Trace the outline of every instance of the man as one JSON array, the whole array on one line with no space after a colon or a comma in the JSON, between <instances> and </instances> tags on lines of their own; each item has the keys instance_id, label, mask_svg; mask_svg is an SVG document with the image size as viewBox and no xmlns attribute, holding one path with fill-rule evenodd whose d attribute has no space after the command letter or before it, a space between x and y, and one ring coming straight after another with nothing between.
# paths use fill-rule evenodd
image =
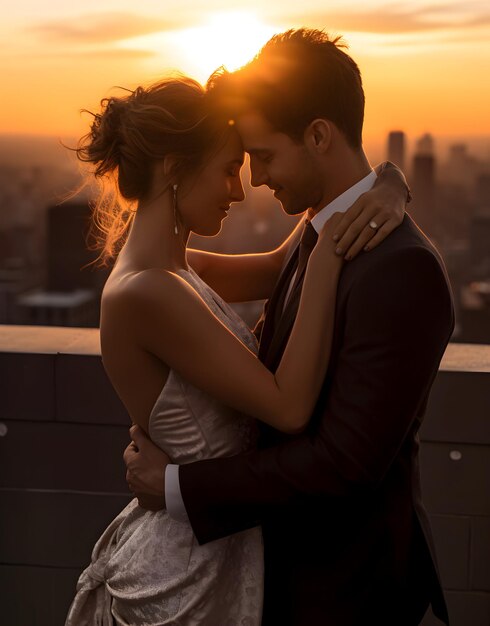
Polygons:
<instances>
[{"instance_id":1,"label":"man","mask_svg":"<svg viewBox=\"0 0 490 626\"><path fill-rule=\"evenodd\" d=\"M135 443L125 451L129 481L143 502L145 493L163 495L163 472L169 514L188 518L200 544L259 524L263 526L266 570L264 625L399 626L418 625L431 602L434 613L448 624L446 608L439 581L428 518L421 502L417 437L432 382L454 326L452 298L441 258L407 215L401 226L376 249L346 264L339 283L333 344L329 369L308 429L301 435L287 437L262 425L260 450L242 456L209 460L176 467L138 431L134 432ZM270 186L288 214L309 213L304 235L313 240L331 214L344 211L373 184L375 178L361 146L364 98L359 68L340 46L320 31L302 29L275 36L248 66L216 81L213 92L219 101L230 103L234 121L250 158L253 185ZM269 303L261 335L259 358L273 371L277 368L297 311L301 286L295 280L304 251L295 250Z\"/></svg>"}]
</instances>

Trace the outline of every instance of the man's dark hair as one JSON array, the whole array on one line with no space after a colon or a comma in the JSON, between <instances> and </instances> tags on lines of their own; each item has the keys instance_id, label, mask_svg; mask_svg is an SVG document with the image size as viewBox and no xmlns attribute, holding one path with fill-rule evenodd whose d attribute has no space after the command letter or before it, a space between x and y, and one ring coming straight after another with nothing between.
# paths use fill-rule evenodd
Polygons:
<instances>
[{"instance_id":1,"label":"man's dark hair","mask_svg":"<svg viewBox=\"0 0 490 626\"><path fill-rule=\"evenodd\" d=\"M212 101L228 102L230 117L245 109L257 110L277 130L287 134L296 141L302 140L304 131L308 124L316 118L329 119L343 133L352 148L361 148L364 111L364 95L359 68L352 58L341 49L344 45L340 37L330 38L324 31L303 28L285 32L272 37L249 64L232 73L217 70L208 82L208 93Z\"/></svg>"}]
</instances>

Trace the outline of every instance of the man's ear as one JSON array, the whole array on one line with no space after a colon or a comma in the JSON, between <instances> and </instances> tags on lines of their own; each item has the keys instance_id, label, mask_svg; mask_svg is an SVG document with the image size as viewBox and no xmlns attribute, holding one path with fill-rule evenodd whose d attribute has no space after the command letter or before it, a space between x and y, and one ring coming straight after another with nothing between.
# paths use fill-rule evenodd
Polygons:
<instances>
[{"instance_id":1,"label":"man's ear","mask_svg":"<svg viewBox=\"0 0 490 626\"><path fill-rule=\"evenodd\" d=\"M327 152L332 140L332 129L330 121L322 118L317 118L312 121L305 130L305 141L310 148L319 154Z\"/></svg>"}]
</instances>

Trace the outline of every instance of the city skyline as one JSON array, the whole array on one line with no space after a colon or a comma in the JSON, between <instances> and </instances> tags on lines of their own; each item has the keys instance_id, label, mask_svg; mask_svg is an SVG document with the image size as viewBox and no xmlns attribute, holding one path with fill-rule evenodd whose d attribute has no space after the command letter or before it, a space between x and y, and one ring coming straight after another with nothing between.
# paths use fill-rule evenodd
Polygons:
<instances>
[{"instance_id":1,"label":"city skyline","mask_svg":"<svg viewBox=\"0 0 490 626\"><path fill-rule=\"evenodd\" d=\"M96 324L97 316L93 290L87 290L84 281L92 271L84 237L77 220L71 226L81 231L78 244L69 245L70 251L79 250L80 281L71 278L66 285L71 288L68 293L49 290L55 284L49 277L49 258L53 259L50 233L58 219L83 205L88 212L87 195L69 195L81 185L76 157L53 138L7 137L0 135L0 177L2 191L0 199L0 323L86 324L89 318ZM393 128L391 159L403 164L414 197L407 210L426 234L433 239L445 259L457 301L457 328L453 340L490 342L487 287L489 275L488 236L490 225L490 155L487 150L478 155L470 142L459 141L442 145L437 137L427 133L410 137ZM248 166L244 166L242 177L246 194L245 201L234 206L219 236L214 238L197 237L191 245L210 251L230 253L271 250L279 244L294 226L294 219L285 215L267 187L251 188ZM260 307L255 303L238 304L240 314L253 326ZM389 134L379 138L377 158L370 156L373 164L389 157ZM68 257L58 265L63 270L70 265ZM55 221L49 219L49 215L58 215Z\"/></svg>"},{"instance_id":2,"label":"city skyline","mask_svg":"<svg viewBox=\"0 0 490 626\"><path fill-rule=\"evenodd\" d=\"M402 127L394 127L379 135L363 138L363 147L373 166L379 161L389 158L389 137L392 132L402 132L405 138L405 152L408 159L417 152L417 144L421 137L429 135L434 139L434 150L439 159L443 161L454 146L464 144L474 156L488 163L490 168L490 135L444 134L435 134L429 127L419 134L411 135ZM80 136L74 135L68 135L4 132L0 131L0 163L17 165L23 163L45 164L55 154L73 164L77 164L76 155L69 149L75 147ZM46 146L49 146L49 153L45 152Z\"/></svg>"},{"instance_id":3,"label":"city skyline","mask_svg":"<svg viewBox=\"0 0 490 626\"><path fill-rule=\"evenodd\" d=\"M293 27L307 26L324 28L333 34L342 34L363 74L367 101L364 138L368 141L395 128L403 128L409 136L430 132L439 135L490 136L490 84L485 79L485 70L490 60L490 16L485 2L421 1L390 3L372 0L366 9L366 3L331 1L326 9L318 0L305 0L300 11L291 4L273 0L265 6L255 1L244 4L231 0L225 5L219 0L184 0L163 16L160 3L155 0L142 0L136 9L128 0L102 0L79 7L53 0L40 6L30 0L11 7L1 26L0 67L6 77L0 109L0 132L67 135L80 135L87 129L87 119L79 116L80 108L94 108L115 84L130 87L154 81L171 68L180 69L203 81L216 66L225 63L230 69L248 60L273 33Z\"/></svg>"}]
</instances>

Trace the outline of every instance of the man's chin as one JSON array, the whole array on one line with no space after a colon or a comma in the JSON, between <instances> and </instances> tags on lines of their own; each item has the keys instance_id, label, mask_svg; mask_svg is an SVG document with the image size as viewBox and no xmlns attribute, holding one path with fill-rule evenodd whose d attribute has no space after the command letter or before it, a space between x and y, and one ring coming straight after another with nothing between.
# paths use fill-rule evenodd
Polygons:
<instances>
[{"instance_id":1,"label":"man's chin","mask_svg":"<svg viewBox=\"0 0 490 626\"><path fill-rule=\"evenodd\" d=\"M288 215L292 216L301 214L305 212L308 208L301 204L293 203L289 203L281 200L281 205L284 212Z\"/></svg>"}]
</instances>

